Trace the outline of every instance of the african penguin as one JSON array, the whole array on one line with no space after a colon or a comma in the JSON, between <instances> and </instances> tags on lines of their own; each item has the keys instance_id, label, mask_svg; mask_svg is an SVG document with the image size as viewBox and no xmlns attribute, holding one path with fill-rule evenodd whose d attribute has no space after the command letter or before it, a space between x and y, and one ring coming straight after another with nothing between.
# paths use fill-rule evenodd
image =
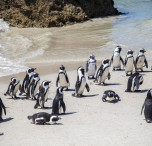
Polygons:
<instances>
[{"instance_id":1,"label":"african penguin","mask_svg":"<svg viewBox=\"0 0 152 146\"><path fill-rule=\"evenodd\" d=\"M123 65L124 65L124 62L121 56L120 56L120 53L122 49L120 46L118 46L115 48L112 58L111 58L111 63L113 63L113 70L118 69L118 70L121 70L121 62L122 62ZM120 61L122 61L120 62Z\"/></svg>"},{"instance_id":2,"label":"african penguin","mask_svg":"<svg viewBox=\"0 0 152 146\"><path fill-rule=\"evenodd\" d=\"M144 54L146 52L144 48L140 49L140 50L137 57L136 58L136 68L137 70L141 70L143 73L143 68L144 62L147 69L148 67L148 63Z\"/></svg>"},{"instance_id":3,"label":"african penguin","mask_svg":"<svg viewBox=\"0 0 152 146\"><path fill-rule=\"evenodd\" d=\"M136 70L136 65L134 60L133 53L135 51L129 50L128 49L127 54L125 60L125 64L124 62L125 66L125 70L126 76L128 76L128 72L132 73L131 74L132 76L134 66L135 68L135 72Z\"/></svg>"},{"instance_id":4,"label":"african penguin","mask_svg":"<svg viewBox=\"0 0 152 146\"><path fill-rule=\"evenodd\" d=\"M118 93L117 95L114 91L110 90L106 90L103 95L102 98L103 103L104 102L108 101L111 102L115 100L120 101L120 96L119 98Z\"/></svg>"},{"instance_id":5,"label":"african penguin","mask_svg":"<svg viewBox=\"0 0 152 146\"><path fill-rule=\"evenodd\" d=\"M3 121L2 114L3 109L6 116L6 110L1 98L0 99L0 121Z\"/></svg>"},{"instance_id":6,"label":"african penguin","mask_svg":"<svg viewBox=\"0 0 152 146\"><path fill-rule=\"evenodd\" d=\"M62 64L60 67L60 68L56 82L56 86L58 87L58 83L60 84L60 88L61 87L67 88L65 89L68 90L68 88L70 85L67 73L66 72L65 68Z\"/></svg>"},{"instance_id":7,"label":"african penguin","mask_svg":"<svg viewBox=\"0 0 152 146\"><path fill-rule=\"evenodd\" d=\"M65 113L66 109L66 106L63 100L63 87L59 87L57 90L56 95L53 101L52 108L52 113L53 115L57 115L61 114L61 107L63 109L63 113Z\"/></svg>"},{"instance_id":8,"label":"african penguin","mask_svg":"<svg viewBox=\"0 0 152 146\"><path fill-rule=\"evenodd\" d=\"M101 65L96 74L96 79L93 81L99 83L99 84L103 83L103 85L105 85L105 81L107 77L109 81L110 77L110 73L109 71L110 65L110 60L109 59L105 59L105 61L104 59Z\"/></svg>"},{"instance_id":9,"label":"african penguin","mask_svg":"<svg viewBox=\"0 0 152 146\"><path fill-rule=\"evenodd\" d=\"M30 82L28 89L27 90L27 100L28 98L35 99L37 98L35 96L37 92L39 90L40 82L40 78L38 73L35 73L32 78L31 80L31 84Z\"/></svg>"},{"instance_id":10,"label":"african penguin","mask_svg":"<svg viewBox=\"0 0 152 146\"><path fill-rule=\"evenodd\" d=\"M16 98L16 94L19 89L20 85L20 80L16 79L18 78L13 77L12 76L11 81L5 94L4 93L5 96L9 95L13 98Z\"/></svg>"},{"instance_id":11,"label":"african penguin","mask_svg":"<svg viewBox=\"0 0 152 146\"><path fill-rule=\"evenodd\" d=\"M52 82L50 81L43 81L41 84L40 88L39 86L39 91L36 98L37 98L36 101L36 106L35 104L34 108L38 108L38 106L41 106L39 107L44 108L44 103L47 102L49 91L49 87L50 89L49 84Z\"/></svg>"},{"instance_id":12,"label":"african penguin","mask_svg":"<svg viewBox=\"0 0 152 146\"><path fill-rule=\"evenodd\" d=\"M82 95L84 91L85 87L86 88L88 93L90 90L89 86L86 81L85 75L85 71L83 67L81 65L77 70L77 80L75 86L75 93L71 95L73 96L78 97L83 97L83 95Z\"/></svg>"},{"instance_id":13,"label":"african penguin","mask_svg":"<svg viewBox=\"0 0 152 146\"><path fill-rule=\"evenodd\" d=\"M61 119L61 118L56 115L53 115L45 112L42 112L34 114L31 116L26 117L30 120L32 119L32 123L35 124L56 124L57 121Z\"/></svg>"},{"instance_id":14,"label":"african penguin","mask_svg":"<svg viewBox=\"0 0 152 146\"><path fill-rule=\"evenodd\" d=\"M144 108L144 113L145 119L147 123L152 123L152 89L151 89L147 92L147 96L142 107L141 113L141 115Z\"/></svg>"},{"instance_id":15,"label":"african penguin","mask_svg":"<svg viewBox=\"0 0 152 146\"><path fill-rule=\"evenodd\" d=\"M20 89L20 94L18 95L23 95L21 94L26 93L27 95L27 90L29 85L31 82L32 77L34 74L34 70L36 70L36 68L30 68L26 71L26 75L22 83L22 85Z\"/></svg>"},{"instance_id":16,"label":"african penguin","mask_svg":"<svg viewBox=\"0 0 152 146\"><path fill-rule=\"evenodd\" d=\"M141 90L138 90L140 85L143 83L143 76L137 72L135 73L128 78L127 90L126 88L125 92L136 92Z\"/></svg>"},{"instance_id":17,"label":"african penguin","mask_svg":"<svg viewBox=\"0 0 152 146\"><path fill-rule=\"evenodd\" d=\"M97 69L95 56L92 54L91 53L90 58L87 62L86 65L86 73L88 77L88 80L91 76L93 80L96 72L96 68Z\"/></svg>"}]
</instances>

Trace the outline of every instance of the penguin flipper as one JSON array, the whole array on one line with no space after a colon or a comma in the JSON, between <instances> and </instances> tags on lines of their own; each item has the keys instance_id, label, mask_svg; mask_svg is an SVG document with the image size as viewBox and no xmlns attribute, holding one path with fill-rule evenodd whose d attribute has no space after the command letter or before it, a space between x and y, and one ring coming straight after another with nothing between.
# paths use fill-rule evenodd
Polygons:
<instances>
[{"instance_id":1,"label":"penguin flipper","mask_svg":"<svg viewBox=\"0 0 152 146\"><path fill-rule=\"evenodd\" d=\"M60 103L63 109L64 114L66 110L66 108L65 104L63 100L60 100Z\"/></svg>"},{"instance_id":2,"label":"penguin flipper","mask_svg":"<svg viewBox=\"0 0 152 146\"><path fill-rule=\"evenodd\" d=\"M141 116L143 111L143 110L145 106L145 103L144 103L141 110Z\"/></svg>"},{"instance_id":3,"label":"penguin flipper","mask_svg":"<svg viewBox=\"0 0 152 146\"><path fill-rule=\"evenodd\" d=\"M0 97L0 103L4 111L5 115L6 115L6 109Z\"/></svg>"},{"instance_id":4,"label":"penguin flipper","mask_svg":"<svg viewBox=\"0 0 152 146\"><path fill-rule=\"evenodd\" d=\"M58 87L59 77L59 73L56 81L56 87Z\"/></svg>"},{"instance_id":5,"label":"penguin flipper","mask_svg":"<svg viewBox=\"0 0 152 146\"><path fill-rule=\"evenodd\" d=\"M121 56L120 55L120 59L124 67L125 64Z\"/></svg>"},{"instance_id":6,"label":"penguin flipper","mask_svg":"<svg viewBox=\"0 0 152 146\"><path fill-rule=\"evenodd\" d=\"M144 60L144 62L147 69L148 67L148 63L146 59L146 56Z\"/></svg>"},{"instance_id":7,"label":"penguin flipper","mask_svg":"<svg viewBox=\"0 0 152 146\"><path fill-rule=\"evenodd\" d=\"M90 90L89 85L86 83L86 88L88 93Z\"/></svg>"}]
</instances>

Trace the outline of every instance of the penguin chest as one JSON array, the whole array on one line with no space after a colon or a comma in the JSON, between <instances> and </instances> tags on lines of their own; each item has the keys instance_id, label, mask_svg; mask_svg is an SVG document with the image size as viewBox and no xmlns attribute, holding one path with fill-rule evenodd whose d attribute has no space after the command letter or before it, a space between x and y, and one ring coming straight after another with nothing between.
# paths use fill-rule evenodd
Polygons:
<instances>
[{"instance_id":1,"label":"penguin chest","mask_svg":"<svg viewBox=\"0 0 152 146\"><path fill-rule=\"evenodd\" d=\"M88 76L94 76L96 71L96 64L92 63L90 63L88 67Z\"/></svg>"},{"instance_id":2,"label":"penguin chest","mask_svg":"<svg viewBox=\"0 0 152 146\"><path fill-rule=\"evenodd\" d=\"M128 58L128 61L127 61L125 70L129 72L129 71L133 71L134 61L133 56L132 58Z\"/></svg>"},{"instance_id":3,"label":"penguin chest","mask_svg":"<svg viewBox=\"0 0 152 146\"><path fill-rule=\"evenodd\" d=\"M45 103L47 101L49 93L49 89L48 89L45 94L45 98L44 96L45 99Z\"/></svg>"},{"instance_id":4,"label":"penguin chest","mask_svg":"<svg viewBox=\"0 0 152 146\"><path fill-rule=\"evenodd\" d=\"M15 86L14 93L16 96L16 92L17 93L19 89L20 83L19 83Z\"/></svg>"},{"instance_id":5,"label":"penguin chest","mask_svg":"<svg viewBox=\"0 0 152 146\"><path fill-rule=\"evenodd\" d=\"M117 67L115 68L120 67L120 56L114 56L113 59L113 67Z\"/></svg>"},{"instance_id":6,"label":"penguin chest","mask_svg":"<svg viewBox=\"0 0 152 146\"><path fill-rule=\"evenodd\" d=\"M110 101L110 102L116 99L113 97L115 96L111 97L107 96L106 100Z\"/></svg>"},{"instance_id":7,"label":"penguin chest","mask_svg":"<svg viewBox=\"0 0 152 146\"><path fill-rule=\"evenodd\" d=\"M86 78L82 78L80 87L79 88L78 93L80 96L83 92L85 88L86 84Z\"/></svg>"},{"instance_id":8,"label":"penguin chest","mask_svg":"<svg viewBox=\"0 0 152 146\"><path fill-rule=\"evenodd\" d=\"M106 78L108 77L109 71L109 67L107 67L102 74L101 79L101 83L105 82Z\"/></svg>"},{"instance_id":9,"label":"penguin chest","mask_svg":"<svg viewBox=\"0 0 152 146\"><path fill-rule=\"evenodd\" d=\"M36 83L34 91L34 96L35 96L39 89L40 84L40 80Z\"/></svg>"},{"instance_id":10,"label":"penguin chest","mask_svg":"<svg viewBox=\"0 0 152 146\"><path fill-rule=\"evenodd\" d=\"M64 74L60 74L59 77L60 86L63 87L67 87L68 85L67 80L66 82L66 78Z\"/></svg>"},{"instance_id":11,"label":"penguin chest","mask_svg":"<svg viewBox=\"0 0 152 146\"><path fill-rule=\"evenodd\" d=\"M141 58L140 56L136 65L137 67L137 69L142 69L143 68L144 60L144 56L141 56Z\"/></svg>"}]
</instances>

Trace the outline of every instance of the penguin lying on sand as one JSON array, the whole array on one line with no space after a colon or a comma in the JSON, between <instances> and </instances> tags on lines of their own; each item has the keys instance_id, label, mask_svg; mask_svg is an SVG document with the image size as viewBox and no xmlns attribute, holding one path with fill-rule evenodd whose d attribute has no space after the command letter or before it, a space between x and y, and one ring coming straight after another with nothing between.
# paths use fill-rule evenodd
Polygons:
<instances>
[{"instance_id":1,"label":"penguin lying on sand","mask_svg":"<svg viewBox=\"0 0 152 146\"><path fill-rule=\"evenodd\" d=\"M117 46L114 51L113 55L111 59L111 63L113 63L113 70L117 69L120 70L121 70L121 65L120 60L124 66L124 62L121 56L120 57L120 53L122 49L120 46Z\"/></svg>"},{"instance_id":2,"label":"penguin lying on sand","mask_svg":"<svg viewBox=\"0 0 152 146\"><path fill-rule=\"evenodd\" d=\"M140 50L136 59L136 68L137 70L141 70L143 73L143 68L144 62L147 69L148 67L148 63L144 54L146 52L144 48L140 49Z\"/></svg>"},{"instance_id":3,"label":"penguin lying on sand","mask_svg":"<svg viewBox=\"0 0 152 146\"><path fill-rule=\"evenodd\" d=\"M117 95L114 91L110 90L106 90L103 95L102 98L103 103L104 102L108 101L111 102L115 100L121 101L120 100L120 96L119 98L118 93Z\"/></svg>"},{"instance_id":4,"label":"penguin lying on sand","mask_svg":"<svg viewBox=\"0 0 152 146\"><path fill-rule=\"evenodd\" d=\"M4 105L0 97L0 121L3 121L2 114L3 109L5 114L6 116L6 110Z\"/></svg>"},{"instance_id":5,"label":"penguin lying on sand","mask_svg":"<svg viewBox=\"0 0 152 146\"><path fill-rule=\"evenodd\" d=\"M128 78L127 90L126 88L125 92L130 92L141 91L139 90L138 90L140 85L143 83L143 76L138 73L135 73Z\"/></svg>"},{"instance_id":6,"label":"penguin lying on sand","mask_svg":"<svg viewBox=\"0 0 152 146\"><path fill-rule=\"evenodd\" d=\"M142 112L144 108L144 113L145 119L147 123L152 123L152 89L151 89L147 92L147 96L144 103L142 107L141 114L142 116Z\"/></svg>"},{"instance_id":7,"label":"penguin lying on sand","mask_svg":"<svg viewBox=\"0 0 152 146\"><path fill-rule=\"evenodd\" d=\"M103 83L103 85L105 85L105 81L108 77L108 81L110 78L110 74L109 70L110 66L110 60L109 59L105 59L98 70L96 74L96 79L93 81L99 83L99 84Z\"/></svg>"},{"instance_id":8,"label":"penguin lying on sand","mask_svg":"<svg viewBox=\"0 0 152 146\"><path fill-rule=\"evenodd\" d=\"M32 119L32 123L35 124L43 124L41 125L48 124L56 124L57 121L61 119L61 118L56 115L53 115L45 112L42 112L34 114L31 116L26 117L30 120Z\"/></svg>"},{"instance_id":9,"label":"penguin lying on sand","mask_svg":"<svg viewBox=\"0 0 152 146\"><path fill-rule=\"evenodd\" d=\"M50 89L49 84L52 82L50 81L43 81L41 84L40 88L39 89L39 94L38 92L36 99L37 97L36 104L34 107L34 108L38 108L39 105L41 108L44 108L44 103L47 101L49 92L49 87Z\"/></svg>"},{"instance_id":10,"label":"penguin lying on sand","mask_svg":"<svg viewBox=\"0 0 152 146\"><path fill-rule=\"evenodd\" d=\"M56 95L53 101L52 108L52 113L53 115L57 115L61 114L61 107L63 109L63 113L65 113L66 109L65 102L64 104L63 97L63 87L59 87L57 90Z\"/></svg>"},{"instance_id":11,"label":"penguin lying on sand","mask_svg":"<svg viewBox=\"0 0 152 146\"><path fill-rule=\"evenodd\" d=\"M18 78L13 77L12 76L11 81L5 94L4 93L5 96L9 95L13 98L16 98L16 94L19 89L20 85L20 80L16 79Z\"/></svg>"},{"instance_id":12,"label":"penguin lying on sand","mask_svg":"<svg viewBox=\"0 0 152 146\"><path fill-rule=\"evenodd\" d=\"M62 65L61 64L58 76L56 81L56 85L58 88L58 83L60 84L60 88L61 87L67 88L65 89L68 90L68 88L70 85L67 73L66 72L65 67Z\"/></svg>"},{"instance_id":13,"label":"penguin lying on sand","mask_svg":"<svg viewBox=\"0 0 152 146\"><path fill-rule=\"evenodd\" d=\"M75 86L75 93L71 95L73 96L78 97L83 97L83 95L82 95L84 91L85 87L86 88L88 93L90 90L89 86L86 81L85 75L85 71L83 67L80 66L77 70L77 80Z\"/></svg>"},{"instance_id":14,"label":"penguin lying on sand","mask_svg":"<svg viewBox=\"0 0 152 146\"><path fill-rule=\"evenodd\" d=\"M96 68L97 69L95 56L92 54L91 53L90 58L87 62L86 65L86 73L88 77L89 80L90 76L91 76L93 80L96 72Z\"/></svg>"}]
</instances>

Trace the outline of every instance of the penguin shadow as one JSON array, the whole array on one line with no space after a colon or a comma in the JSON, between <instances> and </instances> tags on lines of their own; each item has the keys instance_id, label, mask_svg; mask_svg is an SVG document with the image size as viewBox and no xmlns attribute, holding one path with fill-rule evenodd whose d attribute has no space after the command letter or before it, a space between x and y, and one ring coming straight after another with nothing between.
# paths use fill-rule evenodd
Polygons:
<instances>
[{"instance_id":1,"label":"penguin shadow","mask_svg":"<svg viewBox=\"0 0 152 146\"><path fill-rule=\"evenodd\" d=\"M67 89L69 90L64 90L67 91L75 91L75 89Z\"/></svg>"},{"instance_id":2,"label":"penguin shadow","mask_svg":"<svg viewBox=\"0 0 152 146\"><path fill-rule=\"evenodd\" d=\"M0 136L4 135L4 133L0 133Z\"/></svg>"},{"instance_id":3,"label":"penguin shadow","mask_svg":"<svg viewBox=\"0 0 152 146\"><path fill-rule=\"evenodd\" d=\"M134 92L136 93L144 93L148 91L148 89L144 89L146 90L138 90Z\"/></svg>"},{"instance_id":4,"label":"penguin shadow","mask_svg":"<svg viewBox=\"0 0 152 146\"><path fill-rule=\"evenodd\" d=\"M77 113L78 112L70 112L66 113L62 113L59 115L69 115Z\"/></svg>"},{"instance_id":5,"label":"penguin shadow","mask_svg":"<svg viewBox=\"0 0 152 146\"><path fill-rule=\"evenodd\" d=\"M118 83L110 83L106 84L102 85L104 84L97 84L95 85L104 86L109 86L118 85L122 85Z\"/></svg>"},{"instance_id":6,"label":"penguin shadow","mask_svg":"<svg viewBox=\"0 0 152 146\"><path fill-rule=\"evenodd\" d=\"M8 117L10 118L3 119L3 121L0 121L0 123L7 122L14 119L15 118Z\"/></svg>"},{"instance_id":7,"label":"penguin shadow","mask_svg":"<svg viewBox=\"0 0 152 146\"><path fill-rule=\"evenodd\" d=\"M93 95L84 95L80 97L80 98L86 98L86 97L94 97L94 96L98 96L99 94L93 94ZM79 97L78 97L79 98Z\"/></svg>"},{"instance_id":8,"label":"penguin shadow","mask_svg":"<svg viewBox=\"0 0 152 146\"><path fill-rule=\"evenodd\" d=\"M26 100L26 97L18 97L14 98L10 97L6 99L20 100Z\"/></svg>"},{"instance_id":9,"label":"penguin shadow","mask_svg":"<svg viewBox=\"0 0 152 146\"><path fill-rule=\"evenodd\" d=\"M41 109L47 110L48 109L52 109L52 107L45 107Z\"/></svg>"},{"instance_id":10,"label":"penguin shadow","mask_svg":"<svg viewBox=\"0 0 152 146\"><path fill-rule=\"evenodd\" d=\"M121 71L125 71L125 69L119 69L115 70L111 70L114 72Z\"/></svg>"},{"instance_id":11,"label":"penguin shadow","mask_svg":"<svg viewBox=\"0 0 152 146\"><path fill-rule=\"evenodd\" d=\"M116 99L115 99L111 101L106 101L109 103L115 104L121 101L121 98L120 100Z\"/></svg>"},{"instance_id":12,"label":"penguin shadow","mask_svg":"<svg viewBox=\"0 0 152 146\"><path fill-rule=\"evenodd\" d=\"M38 123L35 125L53 125L51 126L58 125L64 125L61 123L56 123L52 124L48 123L41 124L43 123Z\"/></svg>"}]
</instances>

